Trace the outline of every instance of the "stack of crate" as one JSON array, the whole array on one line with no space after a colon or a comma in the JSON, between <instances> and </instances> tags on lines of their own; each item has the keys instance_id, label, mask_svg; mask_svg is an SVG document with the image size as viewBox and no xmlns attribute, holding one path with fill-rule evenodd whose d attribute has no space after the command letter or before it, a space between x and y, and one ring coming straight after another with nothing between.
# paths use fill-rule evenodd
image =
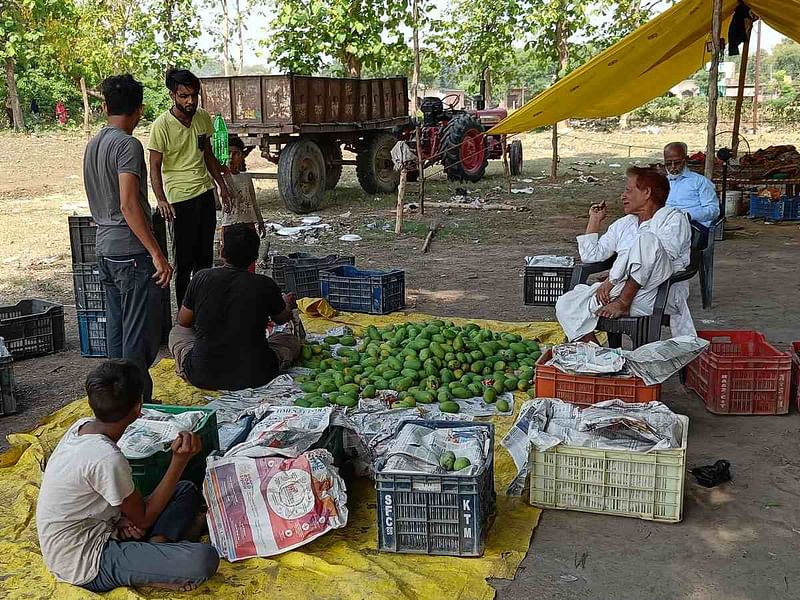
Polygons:
<instances>
[{"instance_id":1,"label":"stack of crate","mask_svg":"<svg viewBox=\"0 0 800 600\"><path fill-rule=\"evenodd\" d=\"M69 224L73 271L73 276L81 355L89 357L107 357L106 338L106 315L105 292L101 283L95 250L96 226L91 216L69 216Z\"/></svg>"},{"instance_id":2,"label":"stack of crate","mask_svg":"<svg viewBox=\"0 0 800 600\"><path fill-rule=\"evenodd\" d=\"M68 217L73 267L73 277L79 334L81 355L88 357L107 357L106 332L106 312L105 291L100 279L95 249L96 237L96 225L91 216L72 216ZM171 325L171 310L169 288L164 293L162 319L162 342L166 341ZM166 230L164 222L154 222L155 237L166 253Z\"/></svg>"}]
</instances>

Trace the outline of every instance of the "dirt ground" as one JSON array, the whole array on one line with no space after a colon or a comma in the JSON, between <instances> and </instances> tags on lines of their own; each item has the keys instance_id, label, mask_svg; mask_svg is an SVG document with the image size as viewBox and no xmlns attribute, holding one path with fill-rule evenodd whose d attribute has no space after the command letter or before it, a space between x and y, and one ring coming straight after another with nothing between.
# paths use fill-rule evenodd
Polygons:
<instances>
[{"instance_id":1,"label":"dirt ground","mask_svg":"<svg viewBox=\"0 0 800 600\"><path fill-rule=\"evenodd\" d=\"M672 525L564 511L545 511L515 581L493 580L499 598L630 600L800 598L800 414L778 417L719 417L706 412L700 400L673 379L664 388L662 400L691 419L688 466L705 465L723 457L733 464L734 482L711 490L701 488L687 473L683 523ZM588 204L606 198L618 207L625 165L635 160L645 164L658 158L658 149L673 139L685 139L694 150L703 146L703 131L695 130L634 131L614 134L576 130L567 132L562 144L561 180L556 185L539 178L549 166L550 134L524 135L525 173L513 182L513 188L532 187L534 192L506 195L501 163L491 163L488 179L474 186L448 184L440 174L425 186L427 202L446 201L466 187L470 196L514 204L520 211L443 210L428 208L425 216L410 215L401 237L393 235L393 197L366 197L349 168L319 214L332 228L315 238L292 239L269 236L272 251L353 254L361 267L405 269L409 308L432 314L517 321L553 320L553 309L525 307L522 303L522 264L525 255L550 253L575 254L574 236L583 230ZM0 136L0 306L31 296L65 303L68 350L57 355L15 363L19 414L0 418L0 449L6 448L5 434L31 429L45 414L82 395L82 379L96 361L79 357L66 215L87 213L81 178L82 138L65 134L36 137ZM797 273L800 226L770 225L733 218L727 238L717 246L714 308L702 310L695 281L690 304L699 329L756 329L781 349L800 337L796 305L800 284ZM273 181L258 181L259 199L266 221L295 224L299 218L283 209ZM797 134L764 132L749 142L754 149L773 143L792 143ZM428 254L419 253L428 226L436 219L443 225ZM273 167L253 156L249 161L250 170L267 170ZM337 240L344 233L357 233L363 240L354 244ZM580 178L588 174L599 179L591 184Z\"/></svg>"}]
</instances>

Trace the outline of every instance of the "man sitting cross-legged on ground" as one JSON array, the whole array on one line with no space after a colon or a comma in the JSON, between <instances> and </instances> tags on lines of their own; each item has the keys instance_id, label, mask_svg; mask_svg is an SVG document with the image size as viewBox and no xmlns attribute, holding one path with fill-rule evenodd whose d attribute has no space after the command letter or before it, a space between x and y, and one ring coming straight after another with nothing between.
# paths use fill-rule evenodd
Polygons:
<instances>
[{"instance_id":1,"label":"man sitting cross-legged on ground","mask_svg":"<svg viewBox=\"0 0 800 600\"><path fill-rule=\"evenodd\" d=\"M224 260L224 266L199 271L190 283L178 315L178 323L170 333L169 346L175 360L177 373L195 386L206 389L236 390L264 385L299 358L303 343L298 336L285 333L274 334L266 339L266 329L270 320L280 325L292 319L292 310L296 304L293 293L283 297L277 284L270 277L248 272L248 266L257 259L260 241L256 230L245 224L235 224L224 228L221 253Z\"/></svg>"},{"instance_id":2,"label":"man sitting cross-legged on ground","mask_svg":"<svg viewBox=\"0 0 800 600\"><path fill-rule=\"evenodd\" d=\"M127 427L139 417L142 406L143 378L140 369L130 360L116 359L99 364L87 377L86 389L94 418L81 419L70 428L58 444L47 463L37 504L36 520L41 550L47 567L61 580L99 593L125 586L145 586L188 591L211 577L218 568L219 558L215 549L207 544L182 541L199 517L202 498L194 483L180 480L187 462L202 449L198 434L182 432L172 445L172 459L165 475L151 495L145 499L134 488L130 465L116 444Z\"/></svg>"},{"instance_id":3,"label":"man sitting cross-legged on ground","mask_svg":"<svg viewBox=\"0 0 800 600\"><path fill-rule=\"evenodd\" d=\"M606 216L606 203L591 205L586 233L577 238L580 257L584 263L605 261L616 253L617 257L606 280L592 285L579 285L559 298L556 307L557 317L569 341L596 341L594 333L599 317L646 316L651 314L659 286L673 275L687 267L690 261L691 229L688 218L678 210L664 206L670 189L667 178L654 170L632 167L627 172L626 188L622 197L625 216L612 223L604 235L599 236L600 225ZM696 334L687 303L688 295L688 281L671 286L666 312L671 315L671 329L674 336Z\"/></svg>"}]
</instances>

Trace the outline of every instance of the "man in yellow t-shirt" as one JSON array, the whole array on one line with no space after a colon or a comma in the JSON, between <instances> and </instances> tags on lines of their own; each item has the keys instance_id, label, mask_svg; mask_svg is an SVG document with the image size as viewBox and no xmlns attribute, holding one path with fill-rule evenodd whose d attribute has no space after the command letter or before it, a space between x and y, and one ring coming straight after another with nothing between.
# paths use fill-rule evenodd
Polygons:
<instances>
[{"instance_id":1,"label":"man in yellow t-shirt","mask_svg":"<svg viewBox=\"0 0 800 600\"><path fill-rule=\"evenodd\" d=\"M209 113L198 107L201 82L190 70L170 69L166 74L166 82L173 104L170 110L158 117L152 126L149 141L151 184L157 199L159 216L173 224L176 293L177 303L180 306L192 275L202 269L211 267L213 262L213 243L216 226L216 204L214 196L214 180L218 185L223 206L227 211L229 200L229 192L222 177L222 168L212 153L213 124Z\"/></svg>"}]
</instances>

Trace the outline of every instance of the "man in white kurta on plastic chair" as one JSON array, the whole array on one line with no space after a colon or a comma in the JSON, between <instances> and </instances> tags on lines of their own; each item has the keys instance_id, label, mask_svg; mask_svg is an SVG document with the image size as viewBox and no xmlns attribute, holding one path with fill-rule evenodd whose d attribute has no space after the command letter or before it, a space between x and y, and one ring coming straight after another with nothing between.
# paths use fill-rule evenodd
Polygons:
<instances>
[{"instance_id":1,"label":"man in white kurta on plastic chair","mask_svg":"<svg viewBox=\"0 0 800 600\"><path fill-rule=\"evenodd\" d=\"M625 216L612 223L605 234L599 235L601 224L606 217L605 202L590 207L586 233L577 237L580 258L583 263L601 262L617 255L607 279L592 285L579 285L562 296L556 304L557 318L569 341L596 341L595 332L599 317L614 318L651 315L659 286L673 275L689 266L691 246L691 228L687 215L665 204L669 191L669 183L665 176L652 169L632 167L628 169L626 186L622 201ZM689 293L688 282L681 282L671 287L666 308L673 336L696 334L687 303Z\"/></svg>"}]
</instances>

